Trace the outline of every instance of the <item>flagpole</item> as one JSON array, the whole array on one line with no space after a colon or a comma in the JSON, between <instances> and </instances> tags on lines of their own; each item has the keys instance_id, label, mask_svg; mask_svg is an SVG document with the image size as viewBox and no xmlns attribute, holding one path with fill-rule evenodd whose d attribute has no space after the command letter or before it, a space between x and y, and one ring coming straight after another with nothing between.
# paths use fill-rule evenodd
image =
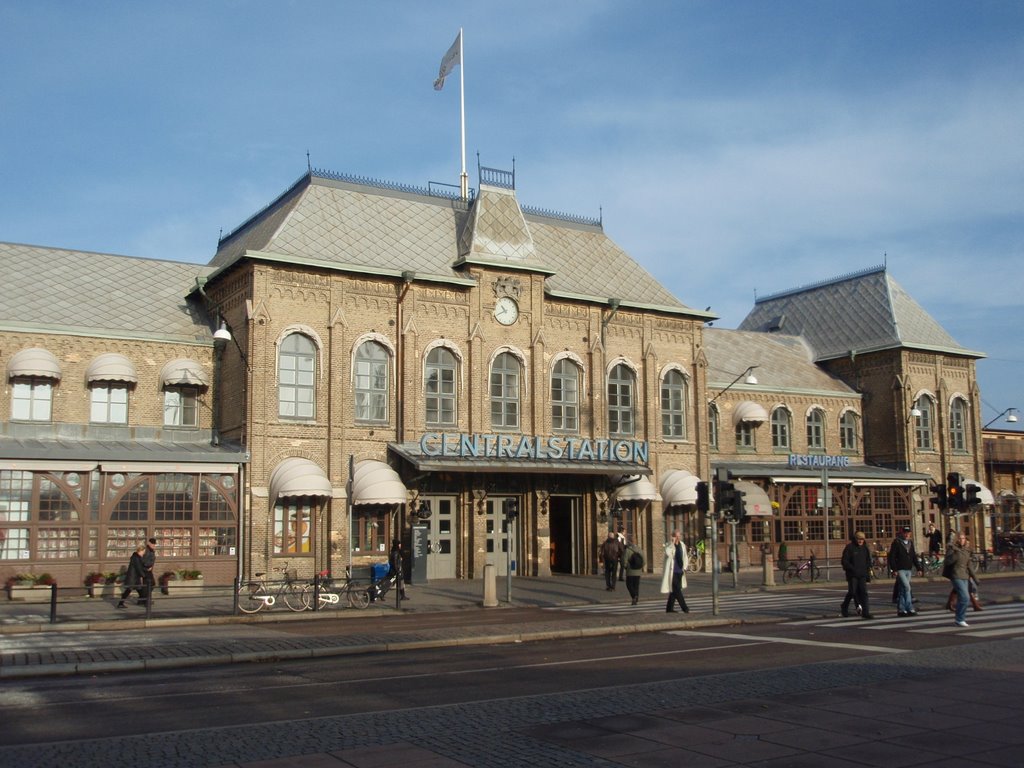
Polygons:
<instances>
[{"instance_id":1,"label":"flagpole","mask_svg":"<svg viewBox=\"0 0 1024 768\"><path fill-rule=\"evenodd\" d=\"M461 196L463 200L468 200L468 176L466 170L466 150L465 127L464 79L465 63L463 47L463 29L460 27L459 40L460 80L460 112L461 134L461 167L460 186Z\"/></svg>"}]
</instances>

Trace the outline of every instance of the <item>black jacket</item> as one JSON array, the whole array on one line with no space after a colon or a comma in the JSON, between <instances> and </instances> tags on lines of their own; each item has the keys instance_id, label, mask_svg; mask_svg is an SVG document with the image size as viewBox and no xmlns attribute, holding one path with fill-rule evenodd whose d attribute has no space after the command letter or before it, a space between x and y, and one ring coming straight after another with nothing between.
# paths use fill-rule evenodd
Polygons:
<instances>
[{"instance_id":1,"label":"black jacket","mask_svg":"<svg viewBox=\"0 0 1024 768\"><path fill-rule=\"evenodd\" d=\"M920 570L920 563L912 540L905 543L900 536L899 538L894 539L888 554L888 566L891 571L908 570Z\"/></svg>"},{"instance_id":2,"label":"black jacket","mask_svg":"<svg viewBox=\"0 0 1024 768\"><path fill-rule=\"evenodd\" d=\"M142 585L144 579L145 571L142 557L137 552L133 552L130 559L124 579L125 587Z\"/></svg>"},{"instance_id":3,"label":"black jacket","mask_svg":"<svg viewBox=\"0 0 1024 768\"><path fill-rule=\"evenodd\" d=\"M855 542L849 542L842 553L842 566L848 578L869 578L871 574L872 556L869 547L865 544L859 545Z\"/></svg>"}]
</instances>

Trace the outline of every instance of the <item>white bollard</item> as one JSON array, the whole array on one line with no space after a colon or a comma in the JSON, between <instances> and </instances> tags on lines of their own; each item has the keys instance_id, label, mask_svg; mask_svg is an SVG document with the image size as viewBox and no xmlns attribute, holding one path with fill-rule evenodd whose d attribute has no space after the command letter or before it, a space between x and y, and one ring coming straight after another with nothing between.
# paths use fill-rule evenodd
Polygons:
<instances>
[{"instance_id":1,"label":"white bollard","mask_svg":"<svg viewBox=\"0 0 1024 768\"><path fill-rule=\"evenodd\" d=\"M498 607L498 602L496 595L496 567L492 564L485 564L483 575L483 607Z\"/></svg>"},{"instance_id":2,"label":"white bollard","mask_svg":"<svg viewBox=\"0 0 1024 768\"><path fill-rule=\"evenodd\" d=\"M775 586L774 571L774 560L770 552L766 551L762 553L763 569L763 586Z\"/></svg>"}]
</instances>

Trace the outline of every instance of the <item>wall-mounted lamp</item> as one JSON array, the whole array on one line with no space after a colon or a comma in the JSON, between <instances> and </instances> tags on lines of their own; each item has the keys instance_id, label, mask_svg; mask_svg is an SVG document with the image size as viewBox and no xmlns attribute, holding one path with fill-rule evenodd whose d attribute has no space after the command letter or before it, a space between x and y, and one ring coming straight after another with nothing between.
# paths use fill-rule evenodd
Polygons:
<instances>
[{"instance_id":1,"label":"wall-mounted lamp","mask_svg":"<svg viewBox=\"0 0 1024 768\"><path fill-rule=\"evenodd\" d=\"M758 379L753 375L752 371L760 366L753 365L748 367L734 379L724 388L715 394L715 396L709 401L709 405L715 403L720 396L729 390L734 386L743 378L745 385L753 386L758 384Z\"/></svg>"},{"instance_id":2,"label":"wall-mounted lamp","mask_svg":"<svg viewBox=\"0 0 1024 768\"><path fill-rule=\"evenodd\" d=\"M249 368L247 357L238 342L238 341L224 317L220 315L218 328L213 334L214 348L217 355L222 357L224 348L229 341L233 341L241 358L247 369Z\"/></svg>"},{"instance_id":3,"label":"wall-mounted lamp","mask_svg":"<svg viewBox=\"0 0 1024 768\"><path fill-rule=\"evenodd\" d=\"M910 410L905 423L909 423L912 418L918 418L922 416L922 411L915 406Z\"/></svg>"},{"instance_id":4,"label":"wall-mounted lamp","mask_svg":"<svg viewBox=\"0 0 1024 768\"><path fill-rule=\"evenodd\" d=\"M1015 423L1018 421L1017 408L1013 407L1005 409L994 418L983 426L983 429L987 428L1003 416L1006 416L1005 421L1008 423Z\"/></svg>"}]
</instances>

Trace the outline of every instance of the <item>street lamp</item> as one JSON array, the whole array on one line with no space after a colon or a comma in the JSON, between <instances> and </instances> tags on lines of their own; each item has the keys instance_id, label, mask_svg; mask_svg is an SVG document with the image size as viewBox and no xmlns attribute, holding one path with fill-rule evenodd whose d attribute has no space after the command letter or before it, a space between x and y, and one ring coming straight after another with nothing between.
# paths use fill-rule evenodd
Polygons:
<instances>
[{"instance_id":1,"label":"street lamp","mask_svg":"<svg viewBox=\"0 0 1024 768\"><path fill-rule=\"evenodd\" d=\"M759 384L757 378L753 375L752 371L760 366L756 365L751 365L738 375L724 388L715 394L715 396L709 401L709 405L714 404L718 398L738 383L740 379L744 379L744 383L751 386Z\"/></svg>"},{"instance_id":2,"label":"street lamp","mask_svg":"<svg viewBox=\"0 0 1024 768\"><path fill-rule=\"evenodd\" d=\"M1006 415L1005 421L1008 423L1015 423L1018 421L1017 408L1013 407L1010 407L1005 409L990 421L983 426L983 429L985 429L1005 415Z\"/></svg>"}]
</instances>

